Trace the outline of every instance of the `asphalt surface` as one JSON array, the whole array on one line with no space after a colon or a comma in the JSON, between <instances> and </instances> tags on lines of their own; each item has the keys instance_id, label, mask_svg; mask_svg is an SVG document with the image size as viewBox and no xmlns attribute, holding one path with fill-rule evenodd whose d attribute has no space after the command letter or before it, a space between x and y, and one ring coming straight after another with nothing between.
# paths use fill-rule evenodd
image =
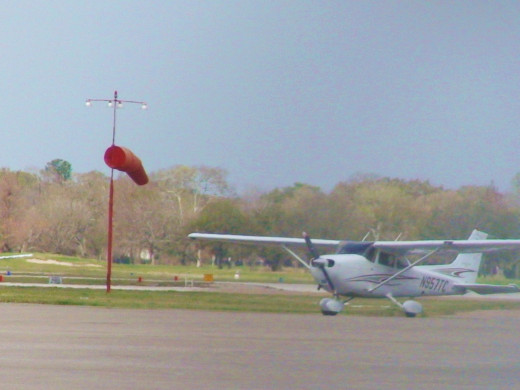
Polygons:
<instances>
[{"instance_id":1,"label":"asphalt surface","mask_svg":"<svg viewBox=\"0 0 520 390\"><path fill-rule=\"evenodd\" d=\"M0 389L169 389L186 388L209 389L453 389L511 389L520 387L520 335L519 331L520 311L480 312L441 318L386 318L339 316L216 312L173 310L135 310L64 306L9 304L0 304L1 321L0 334Z\"/></svg>"}]
</instances>

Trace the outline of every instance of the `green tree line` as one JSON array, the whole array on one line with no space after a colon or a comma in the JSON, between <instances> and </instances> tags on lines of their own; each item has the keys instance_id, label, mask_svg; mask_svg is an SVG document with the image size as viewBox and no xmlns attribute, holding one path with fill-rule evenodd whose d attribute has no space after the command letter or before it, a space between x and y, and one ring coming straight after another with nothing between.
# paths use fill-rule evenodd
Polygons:
<instances>
[{"instance_id":1,"label":"green tree line","mask_svg":"<svg viewBox=\"0 0 520 390\"><path fill-rule=\"evenodd\" d=\"M514 191L502 194L493 186L465 186L458 189L449 189L431 185L428 181L396 179L371 175L357 176L339 183L328 193L317 187L300 183L266 192L253 190L238 196L230 187L224 171L219 168L177 166L150 174L150 183L145 186L137 186L125 175L116 175L114 210L114 258L133 262L148 261L154 264L188 263L213 261L220 266L229 260L253 264L264 261L274 269L291 262L285 253L275 249L209 243L202 246L185 238L191 231L300 237L304 230L314 237L352 240L464 239L475 228L488 232L495 238L520 238L520 175L513 180ZM68 161L52 160L41 172L12 171L6 168L0 170L0 248L4 251L37 251L104 259L106 255L108 194L109 178L100 172L74 173ZM497 266L509 276L519 276L518 253L488 254L487 271Z\"/></svg>"}]
</instances>

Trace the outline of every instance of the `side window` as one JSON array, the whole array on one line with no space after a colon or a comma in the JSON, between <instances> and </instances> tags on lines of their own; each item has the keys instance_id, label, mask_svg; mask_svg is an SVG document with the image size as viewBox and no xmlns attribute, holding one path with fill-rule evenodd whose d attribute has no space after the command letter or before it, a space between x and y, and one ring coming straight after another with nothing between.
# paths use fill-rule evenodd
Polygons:
<instances>
[{"instance_id":1,"label":"side window","mask_svg":"<svg viewBox=\"0 0 520 390\"><path fill-rule=\"evenodd\" d=\"M409 264L409 262L403 258L398 258L397 261L397 268L401 269L406 268Z\"/></svg>"},{"instance_id":2,"label":"side window","mask_svg":"<svg viewBox=\"0 0 520 390\"><path fill-rule=\"evenodd\" d=\"M379 264L399 269L403 269L409 265L407 261L404 258L388 253L381 252L379 255Z\"/></svg>"},{"instance_id":3,"label":"side window","mask_svg":"<svg viewBox=\"0 0 520 390\"><path fill-rule=\"evenodd\" d=\"M376 253L377 253L375 248L371 246L365 253L364 255L369 261L374 263L376 258Z\"/></svg>"},{"instance_id":4,"label":"side window","mask_svg":"<svg viewBox=\"0 0 520 390\"><path fill-rule=\"evenodd\" d=\"M393 267L395 259L394 256L388 253L382 252L380 252L379 257L379 264L381 264L387 266Z\"/></svg>"}]
</instances>

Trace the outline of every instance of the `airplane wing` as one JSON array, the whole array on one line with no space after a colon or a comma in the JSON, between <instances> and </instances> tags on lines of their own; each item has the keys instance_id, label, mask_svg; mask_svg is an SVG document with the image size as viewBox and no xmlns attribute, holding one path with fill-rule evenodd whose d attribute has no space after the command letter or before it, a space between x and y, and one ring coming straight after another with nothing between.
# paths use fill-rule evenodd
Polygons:
<instances>
[{"instance_id":1,"label":"airplane wing","mask_svg":"<svg viewBox=\"0 0 520 390\"><path fill-rule=\"evenodd\" d=\"M192 233L188 235L188 237L195 240L203 240L224 242L228 242L238 244L274 245L297 246L305 247L306 245L305 239L301 238L278 237L258 236L239 235L219 234L197 233ZM320 247L334 248L342 241L338 240L314 239L312 241L313 245Z\"/></svg>"},{"instance_id":2,"label":"airplane wing","mask_svg":"<svg viewBox=\"0 0 520 390\"><path fill-rule=\"evenodd\" d=\"M465 293L468 290L475 292L479 294L488 294L507 293L511 293L520 292L520 288L516 285L512 284L508 285L500 285L478 284L459 284L454 286L455 288L459 289L461 293Z\"/></svg>"},{"instance_id":3,"label":"airplane wing","mask_svg":"<svg viewBox=\"0 0 520 390\"><path fill-rule=\"evenodd\" d=\"M462 253L476 253L494 251L508 249L506 250L520 249L520 240L516 239L493 239L489 240L429 240L407 241L378 241L374 242L373 246L387 252L403 255L409 253L432 250L451 251Z\"/></svg>"},{"instance_id":4,"label":"airplane wing","mask_svg":"<svg viewBox=\"0 0 520 390\"><path fill-rule=\"evenodd\" d=\"M15 258L30 257L34 255L32 254L19 254L17 255L10 255L0 256L0 259L8 259Z\"/></svg>"},{"instance_id":5,"label":"airplane wing","mask_svg":"<svg viewBox=\"0 0 520 390\"><path fill-rule=\"evenodd\" d=\"M505 250L520 249L520 239L482 239L480 240L427 240L405 241L376 241L372 243L373 247L378 248L382 251L402 255L427 251L449 251L463 253L476 253L500 250ZM306 246L304 238L275 237L221 234L199 233L191 233L188 237L195 240L204 240L235 243L240 244L273 245L298 246ZM312 243L317 247L336 248L344 240L312 239Z\"/></svg>"}]
</instances>

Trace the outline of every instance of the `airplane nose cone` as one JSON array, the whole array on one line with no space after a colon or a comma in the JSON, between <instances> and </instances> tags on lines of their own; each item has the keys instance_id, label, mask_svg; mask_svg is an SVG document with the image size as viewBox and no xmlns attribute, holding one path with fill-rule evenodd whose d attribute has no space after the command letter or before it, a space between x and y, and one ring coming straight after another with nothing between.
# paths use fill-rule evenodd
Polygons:
<instances>
[{"instance_id":1,"label":"airplane nose cone","mask_svg":"<svg viewBox=\"0 0 520 390\"><path fill-rule=\"evenodd\" d=\"M335 261L334 260L320 257L318 258L313 260L311 263L312 266L319 268L329 267L329 268L334 266L335 265Z\"/></svg>"},{"instance_id":2,"label":"airplane nose cone","mask_svg":"<svg viewBox=\"0 0 520 390\"><path fill-rule=\"evenodd\" d=\"M324 259L320 257L319 257L311 261L312 266L317 267L323 267L327 265L327 259Z\"/></svg>"}]
</instances>

